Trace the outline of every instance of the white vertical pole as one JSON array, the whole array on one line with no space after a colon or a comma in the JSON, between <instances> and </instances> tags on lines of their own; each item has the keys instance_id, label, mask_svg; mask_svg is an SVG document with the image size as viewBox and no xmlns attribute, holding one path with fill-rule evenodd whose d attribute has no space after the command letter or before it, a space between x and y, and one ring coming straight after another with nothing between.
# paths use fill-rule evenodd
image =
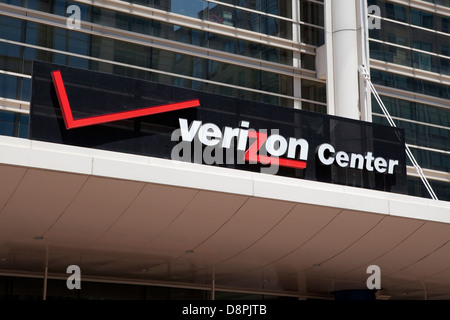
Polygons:
<instances>
[{"instance_id":1,"label":"white vertical pole","mask_svg":"<svg viewBox=\"0 0 450 320\"><path fill-rule=\"evenodd\" d=\"M334 74L333 65L333 37L332 14L332 0L324 0L325 26L325 34L324 32L325 39L326 61L321 61L321 63L326 63L326 71L327 93L327 113L331 115L336 115L335 100Z\"/></svg>"},{"instance_id":2,"label":"white vertical pole","mask_svg":"<svg viewBox=\"0 0 450 320\"><path fill-rule=\"evenodd\" d=\"M360 120L359 99L358 49L357 28L357 21L358 17L356 7L356 0L332 0L329 4L331 5L333 48L334 91L336 115L353 119Z\"/></svg>"},{"instance_id":3,"label":"white vertical pole","mask_svg":"<svg viewBox=\"0 0 450 320\"><path fill-rule=\"evenodd\" d=\"M215 269L213 264L212 269L212 273L211 290L211 300L215 300Z\"/></svg>"},{"instance_id":4,"label":"white vertical pole","mask_svg":"<svg viewBox=\"0 0 450 320\"><path fill-rule=\"evenodd\" d=\"M358 36L359 58L359 65L364 65L367 70L370 70L370 56L368 27L368 23L367 0L358 0L357 5L357 12L359 16L358 25ZM359 78L360 90L360 100L361 120L366 121L372 122L372 112L371 95L371 91L368 84L365 80L364 76L361 73Z\"/></svg>"},{"instance_id":5,"label":"white vertical pole","mask_svg":"<svg viewBox=\"0 0 450 320\"><path fill-rule=\"evenodd\" d=\"M300 43L301 41L300 24L296 23L300 21L300 11L299 0L292 0L292 18L294 22L292 26L292 38L295 43ZM301 100L301 79L297 77L293 77L293 94L295 98L297 98L294 102L294 109L302 109ZM294 68L301 68L301 53L294 51L293 54L293 64Z\"/></svg>"},{"instance_id":6,"label":"white vertical pole","mask_svg":"<svg viewBox=\"0 0 450 320\"><path fill-rule=\"evenodd\" d=\"M48 271L48 246L46 246L46 250L45 265L44 276L43 293L43 300L46 300L47 294L47 289Z\"/></svg>"}]
</instances>

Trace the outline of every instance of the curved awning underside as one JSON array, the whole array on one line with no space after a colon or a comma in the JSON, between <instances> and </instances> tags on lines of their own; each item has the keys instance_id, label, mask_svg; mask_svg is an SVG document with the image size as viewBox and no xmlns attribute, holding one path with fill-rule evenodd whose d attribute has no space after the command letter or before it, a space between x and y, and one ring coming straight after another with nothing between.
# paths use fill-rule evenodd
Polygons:
<instances>
[{"instance_id":1,"label":"curved awning underside","mask_svg":"<svg viewBox=\"0 0 450 320\"><path fill-rule=\"evenodd\" d=\"M187 163L58 145L0 136L0 274L20 274L39 275L43 271L47 249L49 273L56 277L65 275L67 265L78 264L85 278L131 282L135 281L209 288L213 276L217 290L242 290L268 292L291 295L330 297L335 290L366 288L367 267L374 264L381 268L382 292L394 299L450 298L450 203L374 191Z\"/></svg>"}]
</instances>

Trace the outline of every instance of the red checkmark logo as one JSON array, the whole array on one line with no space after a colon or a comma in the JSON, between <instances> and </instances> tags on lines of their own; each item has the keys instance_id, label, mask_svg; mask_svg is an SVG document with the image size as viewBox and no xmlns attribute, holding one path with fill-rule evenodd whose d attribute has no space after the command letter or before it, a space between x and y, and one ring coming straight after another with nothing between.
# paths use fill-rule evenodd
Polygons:
<instances>
[{"instance_id":1,"label":"red checkmark logo","mask_svg":"<svg viewBox=\"0 0 450 320\"><path fill-rule=\"evenodd\" d=\"M110 122L127 119L168 112L178 110L196 107L200 106L200 103L198 99L168 104L149 107L139 109L96 116L78 119L74 119L61 74L59 70L51 72L51 74L60 106L62 111L63 118L65 123L66 129L70 129L77 128Z\"/></svg>"}]
</instances>

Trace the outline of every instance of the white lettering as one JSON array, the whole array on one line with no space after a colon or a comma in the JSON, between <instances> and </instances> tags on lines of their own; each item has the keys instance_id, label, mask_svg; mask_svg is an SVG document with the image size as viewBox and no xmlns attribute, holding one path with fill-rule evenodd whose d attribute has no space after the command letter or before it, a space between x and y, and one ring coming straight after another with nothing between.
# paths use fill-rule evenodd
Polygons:
<instances>
[{"instance_id":1,"label":"white lettering","mask_svg":"<svg viewBox=\"0 0 450 320\"><path fill-rule=\"evenodd\" d=\"M388 174L393 174L394 172L394 167L399 164L399 161L397 160L389 160L389 165Z\"/></svg>"},{"instance_id":2,"label":"white lettering","mask_svg":"<svg viewBox=\"0 0 450 320\"><path fill-rule=\"evenodd\" d=\"M215 312L217 307L198 307L194 306L191 304L189 304L189 307L183 307L182 314L185 315L209 315L209 317L214 317Z\"/></svg>"},{"instance_id":3,"label":"white lettering","mask_svg":"<svg viewBox=\"0 0 450 320\"><path fill-rule=\"evenodd\" d=\"M369 171L373 171L374 169L372 165L372 163L374 159L373 155L372 157L372 152L367 152L366 157L365 155L366 165L366 169Z\"/></svg>"},{"instance_id":4,"label":"white lettering","mask_svg":"<svg viewBox=\"0 0 450 320\"><path fill-rule=\"evenodd\" d=\"M369 276L366 282L367 288L371 290L376 289L381 289L381 270L379 266L375 265L371 265L367 268L366 272L367 274L371 274L373 275Z\"/></svg>"},{"instance_id":5,"label":"white lettering","mask_svg":"<svg viewBox=\"0 0 450 320\"><path fill-rule=\"evenodd\" d=\"M356 154L352 153L351 155L350 164L350 168L357 168L361 170L363 169L364 165L364 159L363 155L359 154ZM358 164L356 167L356 162L358 159Z\"/></svg>"},{"instance_id":6,"label":"white lettering","mask_svg":"<svg viewBox=\"0 0 450 320\"><path fill-rule=\"evenodd\" d=\"M248 129L250 125L251 124L247 121L241 121L240 126L244 128L247 128Z\"/></svg>"},{"instance_id":7,"label":"white lettering","mask_svg":"<svg viewBox=\"0 0 450 320\"><path fill-rule=\"evenodd\" d=\"M194 138L202 123L201 121L193 121L190 127L188 129L187 120L185 119L181 119L180 117L179 121L181 133L182 140L188 142L192 142Z\"/></svg>"},{"instance_id":8,"label":"white lettering","mask_svg":"<svg viewBox=\"0 0 450 320\"><path fill-rule=\"evenodd\" d=\"M288 158L295 159L296 155L296 150L299 145L300 149L299 159L305 161L307 160L309 146L307 141L304 139L300 139L290 138L289 141Z\"/></svg>"},{"instance_id":9,"label":"white lettering","mask_svg":"<svg viewBox=\"0 0 450 320\"><path fill-rule=\"evenodd\" d=\"M335 163L340 167L344 168L349 167L354 169L356 168L360 170L365 169L370 172L375 171L379 173L386 173L387 170L389 174L393 174L395 166L399 164L398 160L387 160L381 157L375 158L372 152L367 152L365 156L358 154L353 153L349 154L343 151L336 152L333 146L329 144L325 143L320 145L317 151L318 157L321 163L325 165L331 165Z\"/></svg>"},{"instance_id":10,"label":"white lettering","mask_svg":"<svg viewBox=\"0 0 450 320\"><path fill-rule=\"evenodd\" d=\"M243 129L239 129L239 133L238 144L237 149L240 151L245 151L247 147L248 137L248 130Z\"/></svg>"},{"instance_id":11,"label":"white lettering","mask_svg":"<svg viewBox=\"0 0 450 320\"><path fill-rule=\"evenodd\" d=\"M72 275L68 277L67 282L66 280L66 285L69 290L77 289L81 289L81 270L79 266L75 265L71 265L67 267L66 272L67 273L72 273Z\"/></svg>"},{"instance_id":12,"label":"white lettering","mask_svg":"<svg viewBox=\"0 0 450 320\"><path fill-rule=\"evenodd\" d=\"M77 5L71 5L67 7L66 12L68 14L72 14L67 18L66 23L66 25L68 29L74 29L78 30L81 29L81 11L79 6Z\"/></svg>"},{"instance_id":13,"label":"white lettering","mask_svg":"<svg viewBox=\"0 0 450 320\"><path fill-rule=\"evenodd\" d=\"M375 5L372 5L368 7L368 14L373 15L368 17L368 28L369 30L376 29L381 29L381 10L379 6Z\"/></svg>"},{"instance_id":14,"label":"white lettering","mask_svg":"<svg viewBox=\"0 0 450 320\"><path fill-rule=\"evenodd\" d=\"M321 145L320 145L318 149L318 156L320 161L325 165L329 165L333 164L334 160L333 153L334 155L335 151L334 147L329 144L325 143ZM327 159L325 156L325 152L328 151L330 152L330 155Z\"/></svg>"},{"instance_id":15,"label":"white lettering","mask_svg":"<svg viewBox=\"0 0 450 320\"><path fill-rule=\"evenodd\" d=\"M237 128L225 127L222 142L222 147L225 148L230 148L233 138L238 137L240 132L239 128Z\"/></svg>"},{"instance_id":16,"label":"white lettering","mask_svg":"<svg viewBox=\"0 0 450 320\"><path fill-rule=\"evenodd\" d=\"M385 173L387 169L387 163L385 159L380 157L379 157L375 159L374 164L375 169L380 173Z\"/></svg>"},{"instance_id":17,"label":"white lettering","mask_svg":"<svg viewBox=\"0 0 450 320\"><path fill-rule=\"evenodd\" d=\"M287 150L288 144L285 138L280 135L276 134L272 134L274 135L270 135L266 141L266 149L272 156L279 157L285 154Z\"/></svg>"},{"instance_id":18,"label":"white lettering","mask_svg":"<svg viewBox=\"0 0 450 320\"><path fill-rule=\"evenodd\" d=\"M213 146L217 145L222 137L222 133L218 126L214 124L210 123L205 123L207 124L202 125L199 130L198 133L199 139L204 145L209 146Z\"/></svg>"},{"instance_id":19,"label":"white lettering","mask_svg":"<svg viewBox=\"0 0 450 320\"><path fill-rule=\"evenodd\" d=\"M240 128L225 127L222 131L217 125L196 120L189 124L187 120L180 117L179 122L180 128L173 132L171 139L176 142L181 136L181 142L172 149L172 159L189 161L192 151L188 146L195 141L194 163L223 164L224 153L222 149L227 149L226 162L230 161L234 162L234 152L239 152L238 160L245 162L244 155L252 151L253 156L248 161L252 163L271 164L278 168L279 164L278 158L283 156L292 159L297 158L307 162L309 146L307 140L294 138L287 139L274 130L269 134L264 130L255 131L248 128L250 124L246 121L241 121ZM399 161L380 157L375 157L372 152L368 152L364 155L356 153L348 153L344 151L337 151L330 143L323 143L317 149L317 155L321 164L329 166L335 164L340 167L364 170L371 172L394 174L395 167L399 165ZM258 139L249 144L249 137ZM197 160L197 156L203 157ZM234 146L237 140L237 147Z\"/></svg>"},{"instance_id":20,"label":"white lettering","mask_svg":"<svg viewBox=\"0 0 450 320\"><path fill-rule=\"evenodd\" d=\"M343 167L347 167L349 162L349 158L348 154L342 151L340 151L336 153L336 162L339 166Z\"/></svg>"}]
</instances>

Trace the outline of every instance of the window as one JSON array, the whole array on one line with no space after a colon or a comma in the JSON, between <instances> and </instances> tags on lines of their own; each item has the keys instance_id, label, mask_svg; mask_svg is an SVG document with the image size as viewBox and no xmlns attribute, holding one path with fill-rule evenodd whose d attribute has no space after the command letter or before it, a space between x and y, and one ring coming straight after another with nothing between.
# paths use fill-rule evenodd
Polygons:
<instances>
[{"instance_id":1,"label":"window","mask_svg":"<svg viewBox=\"0 0 450 320\"><path fill-rule=\"evenodd\" d=\"M17 137L24 138L28 138L28 130L29 116L25 114L16 113L4 111L0 111L0 135L4 135Z\"/></svg>"},{"instance_id":2,"label":"window","mask_svg":"<svg viewBox=\"0 0 450 320\"><path fill-rule=\"evenodd\" d=\"M421 11L414 9L410 9L411 15L411 22L412 24L426 28L432 29L434 28L433 19L433 14L427 12Z\"/></svg>"},{"instance_id":3,"label":"window","mask_svg":"<svg viewBox=\"0 0 450 320\"><path fill-rule=\"evenodd\" d=\"M383 71L372 69L371 72L371 77L374 84L378 84L384 86L391 87L399 89L418 93L432 96L444 99L450 99L450 86L423 80L417 78L413 78L396 74L388 73Z\"/></svg>"},{"instance_id":4,"label":"window","mask_svg":"<svg viewBox=\"0 0 450 320\"><path fill-rule=\"evenodd\" d=\"M407 22L406 16L406 12L405 7L395 4L390 3L386 3L385 5L386 9L387 18L403 22Z\"/></svg>"}]
</instances>

